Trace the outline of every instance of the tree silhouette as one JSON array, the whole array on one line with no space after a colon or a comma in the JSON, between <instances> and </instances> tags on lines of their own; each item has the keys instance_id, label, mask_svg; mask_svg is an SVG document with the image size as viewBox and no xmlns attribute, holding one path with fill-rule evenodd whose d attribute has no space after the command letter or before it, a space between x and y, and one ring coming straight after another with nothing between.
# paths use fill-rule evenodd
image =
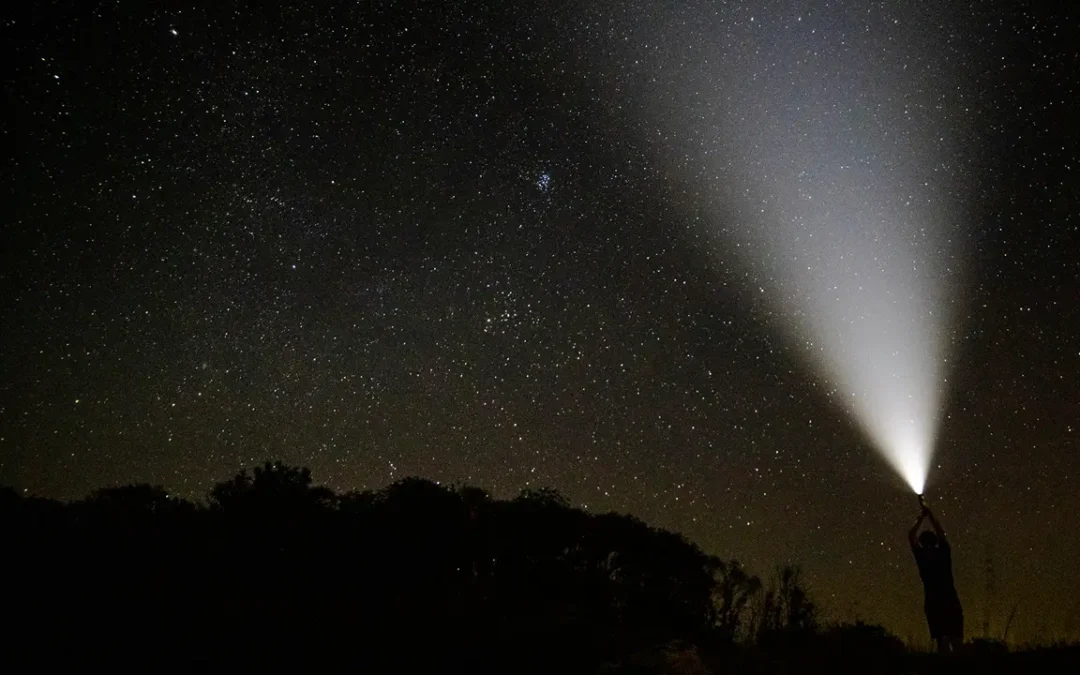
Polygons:
<instances>
[{"instance_id":1,"label":"tree silhouette","mask_svg":"<svg viewBox=\"0 0 1080 675\"><path fill-rule=\"evenodd\" d=\"M559 672L921 672L924 665L878 626L822 627L796 567L779 568L767 588L739 564L708 555L680 535L654 528L629 515L588 513L574 508L555 490L529 490L506 502L472 486L450 487L411 477L377 490L341 494L314 485L309 470L268 462L212 487L206 506L180 499L158 485L107 487L69 505L25 496L9 488L0 489L9 613L20 618L7 640L15 649L47 637L68 655L114 665L117 654L147 653L148 663L169 662L185 668L283 668L291 657L296 667L369 668L388 659L403 671ZM973 660L1013 657L972 650ZM36 664L61 655L33 652ZM1056 666L1059 651L1038 664Z\"/></svg>"},{"instance_id":2,"label":"tree silhouette","mask_svg":"<svg viewBox=\"0 0 1080 675\"><path fill-rule=\"evenodd\" d=\"M731 642L750 629L752 603L761 591L762 587L760 579L747 573L740 563L736 561L727 562L719 561L714 574L715 582L713 593L713 599L715 615L714 622L721 640Z\"/></svg>"},{"instance_id":3,"label":"tree silhouette","mask_svg":"<svg viewBox=\"0 0 1080 675\"><path fill-rule=\"evenodd\" d=\"M787 565L777 569L774 577L763 598L758 629L758 641L767 641L801 639L817 630L817 609L802 584L800 571L797 566Z\"/></svg>"},{"instance_id":4,"label":"tree silhouette","mask_svg":"<svg viewBox=\"0 0 1080 675\"><path fill-rule=\"evenodd\" d=\"M228 512L237 512L267 516L308 515L313 511L330 507L335 495L327 488L312 486L310 469L290 467L279 461L272 463L268 461L261 467L255 467L252 476L244 470L230 480L216 484L210 493L210 506Z\"/></svg>"}]
</instances>

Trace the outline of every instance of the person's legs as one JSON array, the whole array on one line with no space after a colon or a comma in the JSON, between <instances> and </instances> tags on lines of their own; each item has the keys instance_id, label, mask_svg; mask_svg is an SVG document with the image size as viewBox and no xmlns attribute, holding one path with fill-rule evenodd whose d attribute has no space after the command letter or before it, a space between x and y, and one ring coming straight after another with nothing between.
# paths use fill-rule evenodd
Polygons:
<instances>
[{"instance_id":1,"label":"person's legs","mask_svg":"<svg viewBox=\"0 0 1080 675\"><path fill-rule=\"evenodd\" d=\"M958 600L956 600L950 610L948 624L943 636L947 642L947 647L949 652L957 652L962 648L963 642L963 630L964 622L962 610Z\"/></svg>"}]
</instances>

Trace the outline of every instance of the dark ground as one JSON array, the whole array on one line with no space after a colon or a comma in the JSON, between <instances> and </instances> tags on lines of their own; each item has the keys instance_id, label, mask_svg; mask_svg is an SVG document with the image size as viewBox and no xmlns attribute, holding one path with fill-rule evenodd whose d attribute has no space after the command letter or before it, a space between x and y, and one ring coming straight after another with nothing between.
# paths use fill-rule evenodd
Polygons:
<instances>
[{"instance_id":1,"label":"dark ground","mask_svg":"<svg viewBox=\"0 0 1080 675\"><path fill-rule=\"evenodd\" d=\"M269 464L216 486L205 506L170 496L164 489L144 485L100 490L83 500L66 504L22 496L7 488L0 492L0 520L4 527L5 661L32 667L106 665L123 669L192 670L331 667L383 672L742 673L997 673L1078 672L1080 646L1072 645L1009 652L1000 643L976 642L950 657L913 652L878 625L823 625L794 568L784 569L764 583L737 564L706 555L682 537L618 514L594 515L572 508L554 491L528 492L511 501L494 500L477 487L452 489L419 479L402 480L378 492L339 494L312 486L308 471Z\"/></svg>"}]
</instances>

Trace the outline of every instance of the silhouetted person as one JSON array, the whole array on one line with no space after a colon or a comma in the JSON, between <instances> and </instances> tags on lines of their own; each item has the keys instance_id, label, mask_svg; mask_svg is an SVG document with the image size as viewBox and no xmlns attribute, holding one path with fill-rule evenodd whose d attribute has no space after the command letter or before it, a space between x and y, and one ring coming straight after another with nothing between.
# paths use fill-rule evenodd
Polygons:
<instances>
[{"instance_id":1,"label":"silhouetted person","mask_svg":"<svg viewBox=\"0 0 1080 675\"><path fill-rule=\"evenodd\" d=\"M961 605L955 589L952 570L951 549L942 527L925 503L920 500L923 505L921 514L909 532L909 541L923 582L925 595L924 608L931 636L936 641L939 652L953 652L963 643L963 614ZM930 521L933 531L918 532L926 518Z\"/></svg>"}]
</instances>

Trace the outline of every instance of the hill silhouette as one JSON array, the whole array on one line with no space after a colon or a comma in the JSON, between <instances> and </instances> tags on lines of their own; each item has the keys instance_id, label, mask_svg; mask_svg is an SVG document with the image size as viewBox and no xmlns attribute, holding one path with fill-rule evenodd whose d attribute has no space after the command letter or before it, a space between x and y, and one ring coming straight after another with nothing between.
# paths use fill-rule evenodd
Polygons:
<instances>
[{"instance_id":1,"label":"hill silhouette","mask_svg":"<svg viewBox=\"0 0 1080 675\"><path fill-rule=\"evenodd\" d=\"M764 582L737 563L706 554L680 535L654 528L628 515L587 513L573 508L554 490L526 491L513 500L498 500L476 487L451 488L412 477L373 492L336 493L314 485L309 470L270 462L214 486L205 505L178 498L160 486L138 485L101 489L72 504L24 496L7 487L0 491L0 521L3 527L9 662L38 666L93 663L121 667L187 669L352 667L374 672L566 672L570 673L751 672L934 672L944 664L952 672L969 669L1062 667L1077 661L1076 647L1004 655L991 644L946 661L913 652L878 626L823 626L795 568L784 568Z\"/></svg>"}]
</instances>

